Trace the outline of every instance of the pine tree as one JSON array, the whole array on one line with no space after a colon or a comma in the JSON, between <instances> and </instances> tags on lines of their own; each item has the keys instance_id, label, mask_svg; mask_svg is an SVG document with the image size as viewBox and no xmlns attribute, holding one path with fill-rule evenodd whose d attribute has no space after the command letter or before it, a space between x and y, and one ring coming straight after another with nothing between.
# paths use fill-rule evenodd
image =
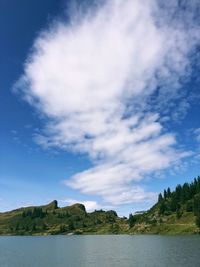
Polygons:
<instances>
[{"instance_id":1,"label":"pine tree","mask_svg":"<svg viewBox=\"0 0 200 267\"><path fill-rule=\"evenodd\" d=\"M186 205L186 211L188 212L192 212L194 208L194 201L192 200L188 200L188 201Z\"/></svg>"},{"instance_id":2,"label":"pine tree","mask_svg":"<svg viewBox=\"0 0 200 267\"><path fill-rule=\"evenodd\" d=\"M171 196L171 191L169 187L168 186L167 193L167 197L170 198Z\"/></svg>"},{"instance_id":3,"label":"pine tree","mask_svg":"<svg viewBox=\"0 0 200 267\"><path fill-rule=\"evenodd\" d=\"M166 205L164 201L163 200L160 204L159 212L160 214L164 214L167 209Z\"/></svg>"},{"instance_id":4,"label":"pine tree","mask_svg":"<svg viewBox=\"0 0 200 267\"><path fill-rule=\"evenodd\" d=\"M167 192L168 191L164 190L164 199L168 198L167 197Z\"/></svg>"},{"instance_id":5,"label":"pine tree","mask_svg":"<svg viewBox=\"0 0 200 267\"><path fill-rule=\"evenodd\" d=\"M175 192L173 192L172 194L171 192L170 206L170 210L173 212L175 212L177 208L177 204L178 205Z\"/></svg>"},{"instance_id":6,"label":"pine tree","mask_svg":"<svg viewBox=\"0 0 200 267\"><path fill-rule=\"evenodd\" d=\"M158 203L161 203L163 201L163 197L161 193L158 195Z\"/></svg>"},{"instance_id":7,"label":"pine tree","mask_svg":"<svg viewBox=\"0 0 200 267\"><path fill-rule=\"evenodd\" d=\"M184 203L186 203L184 202L190 199L190 188L188 183L184 183L183 187L182 187L181 202Z\"/></svg>"},{"instance_id":8,"label":"pine tree","mask_svg":"<svg viewBox=\"0 0 200 267\"><path fill-rule=\"evenodd\" d=\"M182 189L181 185L177 185L175 192L176 198L177 203L181 201Z\"/></svg>"}]
</instances>

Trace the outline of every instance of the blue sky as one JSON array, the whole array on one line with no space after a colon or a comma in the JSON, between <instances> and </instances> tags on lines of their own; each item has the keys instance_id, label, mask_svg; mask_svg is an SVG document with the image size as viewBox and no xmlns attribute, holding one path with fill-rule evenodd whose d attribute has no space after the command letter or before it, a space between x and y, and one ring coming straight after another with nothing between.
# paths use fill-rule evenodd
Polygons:
<instances>
[{"instance_id":1,"label":"blue sky","mask_svg":"<svg viewBox=\"0 0 200 267\"><path fill-rule=\"evenodd\" d=\"M27 1L23 0L19 2L1 1L0 8L1 57L0 64L1 75L0 84L0 110L1 134L0 145L1 149L0 160L0 210L2 211L22 206L42 204L57 198L61 207L78 201L84 203L89 210L101 208L108 209L112 208L118 211L121 216L132 211L149 208L156 200L158 192L169 186L174 188L176 184L191 180L199 174L200 147L199 62L199 40L198 1L183 2L181 7L176 0L159 6L156 1L148 1L144 7L139 1L128 1L124 4L121 0L113 0L106 4L100 0L96 6L94 1L83 1L84 7L77 1L76 5L69 1Z\"/></svg>"}]
</instances>

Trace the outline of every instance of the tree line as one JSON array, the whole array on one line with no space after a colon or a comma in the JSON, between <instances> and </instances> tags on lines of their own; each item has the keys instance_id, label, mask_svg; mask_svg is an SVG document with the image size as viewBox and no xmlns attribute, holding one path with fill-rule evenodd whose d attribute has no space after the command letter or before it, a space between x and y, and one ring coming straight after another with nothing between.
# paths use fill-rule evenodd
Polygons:
<instances>
[{"instance_id":1,"label":"tree line","mask_svg":"<svg viewBox=\"0 0 200 267\"><path fill-rule=\"evenodd\" d=\"M161 192L158 196L158 201L148 212L141 214L130 214L128 222L130 227L133 227L136 223L147 222L152 223L152 219L151 221L148 220L148 216L150 211L157 210L160 217L164 215L165 216L172 215L170 214L176 213L176 219L180 219L184 211L185 212L189 212L194 214L196 220L196 224L200 229L200 176L196 178L190 183L185 183L182 185L178 184L173 192L169 187L164 190L163 195Z\"/></svg>"},{"instance_id":2,"label":"tree line","mask_svg":"<svg viewBox=\"0 0 200 267\"><path fill-rule=\"evenodd\" d=\"M182 215L184 208L186 212L193 212L196 217L196 223L199 228L200 226L200 176L196 178L190 183L185 183L182 185L178 184L173 192L168 186L167 190L164 190L163 194L159 193L158 199L159 211L160 215L169 215L173 212L176 212L177 219L179 219Z\"/></svg>"}]
</instances>

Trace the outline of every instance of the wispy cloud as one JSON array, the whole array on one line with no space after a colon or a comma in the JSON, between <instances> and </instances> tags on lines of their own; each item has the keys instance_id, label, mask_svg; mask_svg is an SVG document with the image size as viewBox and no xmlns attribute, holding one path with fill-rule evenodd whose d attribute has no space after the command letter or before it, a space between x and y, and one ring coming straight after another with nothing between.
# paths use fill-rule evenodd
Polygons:
<instances>
[{"instance_id":1,"label":"wispy cloud","mask_svg":"<svg viewBox=\"0 0 200 267\"><path fill-rule=\"evenodd\" d=\"M72 16L70 24L59 20L48 30L42 32L35 42L33 49L26 62L24 74L15 86L21 89L27 101L38 108L48 121L43 135L34 136L38 143L46 147L55 146L63 149L88 154L93 163L93 167L75 175L66 180L65 184L79 190L84 193L101 196L105 203L115 204L121 204L151 199L155 195L151 192L145 192L140 183L146 176L176 165L185 157L189 155L189 152L178 149L175 135L164 128L163 118L171 117L174 112L174 107L180 111L175 118L188 109L187 102L183 102L185 93L180 90L183 77L190 77L190 58L195 47L199 40L199 33L196 23L195 13L196 1L184 2L179 6L178 1L169 1L167 5L162 1L132 1L112 0L105 3L95 11L91 10L86 15ZM179 98L180 106L176 105Z\"/></svg>"}]
</instances>

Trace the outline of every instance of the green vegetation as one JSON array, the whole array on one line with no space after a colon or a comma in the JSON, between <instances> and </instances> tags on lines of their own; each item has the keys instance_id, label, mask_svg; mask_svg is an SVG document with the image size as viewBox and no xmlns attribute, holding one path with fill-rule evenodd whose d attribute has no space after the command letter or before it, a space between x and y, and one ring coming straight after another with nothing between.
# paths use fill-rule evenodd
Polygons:
<instances>
[{"instance_id":1,"label":"green vegetation","mask_svg":"<svg viewBox=\"0 0 200 267\"><path fill-rule=\"evenodd\" d=\"M60 208L57 205L57 201L54 201L49 204L44 206L34 207L30 207L22 208L8 212L0 213L0 235L44 235L67 234L88 234L86 233L95 234L117 234L128 230L127 220L123 218L118 218L116 211L106 211L101 210L90 213L86 212L84 205L80 204L75 204L71 206Z\"/></svg>"},{"instance_id":2,"label":"green vegetation","mask_svg":"<svg viewBox=\"0 0 200 267\"><path fill-rule=\"evenodd\" d=\"M194 179L192 183L185 183L181 186L182 185L177 185L174 191L169 188L162 193L164 194L159 194L158 198L158 202L148 211L142 214L138 215L134 215L130 214L129 219L130 232L135 233L176 234L198 233L200 230L200 177Z\"/></svg>"},{"instance_id":3,"label":"green vegetation","mask_svg":"<svg viewBox=\"0 0 200 267\"><path fill-rule=\"evenodd\" d=\"M115 211L111 210L110 211L96 210L90 213L86 212L84 205L78 203L68 207L59 208L56 200L47 205L35 207L29 207L17 209L9 212L0 213L0 235L45 235L68 234L142 234L185 234L200 233L200 176L190 184L186 183L182 185L177 185L174 191L169 188L158 196L158 201L150 210L129 215L129 219L124 217L120 218Z\"/></svg>"}]
</instances>

